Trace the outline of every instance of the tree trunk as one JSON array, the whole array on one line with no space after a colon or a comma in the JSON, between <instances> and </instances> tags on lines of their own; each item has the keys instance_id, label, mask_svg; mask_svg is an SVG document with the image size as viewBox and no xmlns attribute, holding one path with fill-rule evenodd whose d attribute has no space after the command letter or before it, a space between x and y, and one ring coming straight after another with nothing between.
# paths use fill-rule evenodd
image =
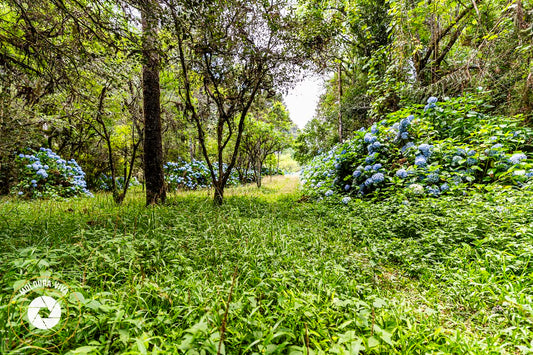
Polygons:
<instances>
[{"instance_id":1,"label":"tree trunk","mask_svg":"<svg viewBox=\"0 0 533 355\"><path fill-rule=\"evenodd\" d=\"M215 189L214 194L214 201L215 205L219 206L223 204L223 199L224 193L225 183L221 182L222 181L217 181L214 185Z\"/></svg>"},{"instance_id":2,"label":"tree trunk","mask_svg":"<svg viewBox=\"0 0 533 355\"><path fill-rule=\"evenodd\" d=\"M262 177L261 172L262 168L262 164L260 161L255 165L256 183L258 188L260 188L262 184Z\"/></svg>"},{"instance_id":3,"label":"tree trunk","mask_svg":"<svg viewBox=\"0 0 533 355\"><path fill-rule=\"evenodd\" d=\"M159 63L159 58L156 35L157 27L157 20L154 15L155 5L153 2L149 2L142 10L143 46L143 103L145 127L144 142L144 172L146 183L146 205L164 203L166 196L163 167L163 159L160 106Z\"/></svg>"},{"instance_id":4,"label":"tree trunk","mask_svg":"<svg viewBox=\"0 0 533 355\"><path fill-rule=\"evenodd\" d=\"M343 128L342 115L341 102L343 93L342 82L342 69L341 67L342 65L339 61L338 66L338 110L339 108L338 115L338 128L339 142L341 142L342 144L343 138Z\"/></svg>"}]
</instances>

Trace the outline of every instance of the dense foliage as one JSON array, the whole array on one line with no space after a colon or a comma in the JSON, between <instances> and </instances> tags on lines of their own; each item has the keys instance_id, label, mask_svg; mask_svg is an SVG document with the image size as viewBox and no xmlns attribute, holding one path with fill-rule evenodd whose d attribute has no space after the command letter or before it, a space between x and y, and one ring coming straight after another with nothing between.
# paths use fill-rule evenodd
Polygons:
<instances>
[{"instance_id":1,"label":"dense foliage","mask_svg":"<svg viewBox=\"0 0 533 355\"><path fill-rule=\"evenodd\" d=\"M485 98L493 114L511 116L522 112L530 123L533 104L533 76L530 68L533 39L533 3L526 1L418 1L328 0L322 1L300 0L302 16L308 20L313 31L307 31L304 35L312 43L320 43L327 49L317 64L332 74L317 110L316 120L308 124L299 140L299 160L307 163L313 156L314 140L318 138L327 150L340 141L354 137L354 132L384 118L386 114L414 104L421 104L428 96L453 97L476 91L480 86L489 90Z\"/></svg>"},{"instance_id":2,"label":"dense foliage","mask_svg":"<svg viewBox=\"0 0 533 355\"><path fill-rule=\"evenodd\" d=\"M97 181L97 189L104 191L112 192L112 177L105 174L101 174ZM121 176L115 179L116 187L119 190L124 190L125 178ZM136 177L130 178L129 185L132 187L141 185Z\"/></svg>"},{"instance_id":3,"label":"dense foliage","mask_svg":"<svg viewBox=\"0 0 533 355\"><path fill-rule=\"evenodd\" d=\"M25 154L21 153L15 158L20 167L19 183L13 187L12 192L19 196L26 198L40 198L73 197L83 195L92 196L92 193L87 189L87 185L85 179L85 173L74 159L66 161L51 150L46 148L42 148L37 152L30 149Z\"/></svg>"},{"instance_id":4,"label":"dense foliage","mask_svg":"<svg viewBox=\"0 0 533 355\"><path fill-rule=\"evenodd\" d=\"M181 189L188 190L195 190L199 189L212 188L211 171L205 162L193 159L190 163L180 158L177 162L167 162L164 166L169 190ZM229 186L236 186L240 184L244 184L253 182L257 179L255 170L248 170L244 171L232 170L228 183ZM263 176L284 175L282 171L275 168L262 167L261 174ZM215 175L219 173L215 163L214 168ZM224 169L228 168L225 165Z\"/></svg>"},{"instance_id":5,"label":"dense foliage","mask_svg":"<svg viewBox=\"0 0 533 355\"><path fill-rule=\"evenodd\" d=\"M378 196L382 197L397 192L406 194L439 196L448 193L462 193L471 188L490 190L490 184L522 186L533 179L533 162L525 153L532 150L533 131L523 125L523 116L505 118L478 113L473 110L482 104L472 95L440 102L434 97L430 97L424 107L414 106L393 113L367 130L362 129L357 132L354 138L336 146L331 150L316 157L302 172L302 183L307 193L317 196L329 196L336 194L359 197Z\"/></svg>"},{"instance_id":6,"label":"dense foliage","mask_svg":"<svg viewBox=\"0 0 533 355\"><path fill-rule=\"evenodd\" d=\"M193 190L212 187L211 173L206 163L202 161L194 160L189 163L182 159L176 162L167 162L164 166L167 182L170 190L181 189ZM233 171L228 181L228 185L233 186L237 185L239 182L239 178L235 170ZM215 174L219 174L217 166L214 167Z\"/></svg>"}]
</instances>

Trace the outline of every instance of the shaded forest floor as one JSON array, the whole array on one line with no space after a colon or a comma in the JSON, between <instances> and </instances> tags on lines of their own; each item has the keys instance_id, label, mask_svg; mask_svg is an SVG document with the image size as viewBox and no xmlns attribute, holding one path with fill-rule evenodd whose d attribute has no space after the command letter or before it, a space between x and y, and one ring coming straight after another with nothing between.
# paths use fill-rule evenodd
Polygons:
<instances>
[{"instance_id":1,"label":"shaded forest floor","mask_svg":"<svg viewBox=\"0 0 533 355\"><path fill-rule=\"evenodd\" d=\"M527 191L505 190L491 194L400 202L352 201L348 206L304 201L298 189L298 177L266 178L260 191L253 185L227 190L225 206L214 208L208 191L172 193L166 206L145 208L142 190L133 191L122 206L116 207L109 195L99 194L93 199L81 199L68 202L0 200L0 323L8 323L8 306L17 283L46 273L65 282L80 295L79 323L72 337L26 338L28 344L22 344L9 327L0 327L0 353L47 353L36 348L63 343L48 353L189 353L267 354L366 353L526 353L533 350L533 262L533 195Z\"/></svg>"}]
</instances>

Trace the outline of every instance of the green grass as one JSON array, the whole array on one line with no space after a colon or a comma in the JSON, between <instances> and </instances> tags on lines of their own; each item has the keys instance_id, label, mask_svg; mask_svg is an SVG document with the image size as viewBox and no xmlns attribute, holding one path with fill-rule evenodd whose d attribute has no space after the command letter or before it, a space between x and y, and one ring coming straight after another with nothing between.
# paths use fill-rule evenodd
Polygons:
<instances>
[{"instance_id":1,"label":"green grass","mask_svg":"<svg viewBox=\"0 0 533 355\"><path fill-rule=\"evenodd\" d=\"M36 339L29 345L20 342L8 327L0 329L0 354L9 353L162 353L217 354L224 322L224 340L220 351L230 354L310 354L327 353L347 354L434 353L511 354L532 352L533 316L533 196L530 192L506 190L486 196L452 197L405 202L352 201L349 206L306 202L298 192L296 177L267 178L261 191L252 186L227 190L225 206L214 208L208 191L171 194L166 206L145 208L141 190L132 191L122 207L115 206L108 194L69 202L0 200L0 324L7 324L7 307L18 281L49 273L83 295L79 326L72 339ZM37 348L65 341L60 347L44 351Z\"/></svg>"}]
</instances>

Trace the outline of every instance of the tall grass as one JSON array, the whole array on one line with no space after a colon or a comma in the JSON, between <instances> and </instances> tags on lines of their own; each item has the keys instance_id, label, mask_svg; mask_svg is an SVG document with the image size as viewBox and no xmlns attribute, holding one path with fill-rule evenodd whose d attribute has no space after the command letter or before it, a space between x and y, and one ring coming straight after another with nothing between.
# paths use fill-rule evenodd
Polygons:
<instances>
[{"instance_id":1,"label":"tall grass","mask_svg":"<svg viewBox=\"0 0 533 355\"><path fill-rule=\"evenodd\" d=\"M0 200L0 325L7 322L7 307L16 283L45 273L60 278L82 295L81 320L74 336L55 349L39 350L46 342L21 343L9 329L0 327L0 353L103 353L278 354L336 353L340 354L439 353L525 353L532 347L533 256L533 198L530 193L507 190L484 196L384 202L352 201L348 206L303 202L296 177L267 178L261 190L251 185L227 190L225 206L213 207L211 191L172 193L167 205L145 208L142 191L134 189L122 206L115 206L110 195L99 194L93 199L24 202L10 199ZM59 343L66 339L52 339Z\"/></svg>"}]
</instances>

